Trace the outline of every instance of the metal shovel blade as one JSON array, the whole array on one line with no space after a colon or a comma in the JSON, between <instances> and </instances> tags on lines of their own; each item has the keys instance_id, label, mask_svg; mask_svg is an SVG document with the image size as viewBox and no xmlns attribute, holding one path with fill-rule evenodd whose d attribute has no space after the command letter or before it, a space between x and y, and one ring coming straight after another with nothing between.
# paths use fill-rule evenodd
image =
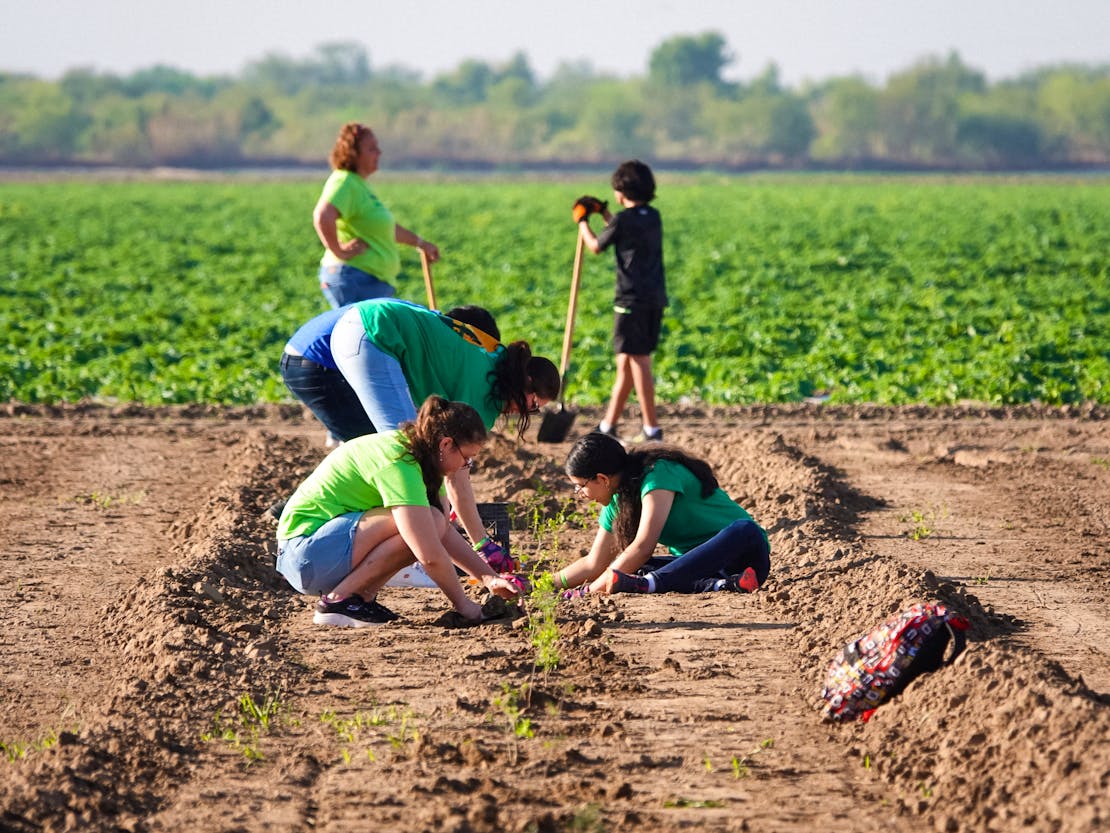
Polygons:
<instances>
[{"instance_id":1,"label":"metal shovel blade","mask_svg":"<svg viewBox=\"0 0 1110 833\"><path fill-rule=\"evenodd\" d=\"M557 409L548 410L544 415L538 430L537 437L538 441L548 443L560 443L565 441L576 418L578 411L568 408L561 402Z\"/></svg>"}]
</instances>

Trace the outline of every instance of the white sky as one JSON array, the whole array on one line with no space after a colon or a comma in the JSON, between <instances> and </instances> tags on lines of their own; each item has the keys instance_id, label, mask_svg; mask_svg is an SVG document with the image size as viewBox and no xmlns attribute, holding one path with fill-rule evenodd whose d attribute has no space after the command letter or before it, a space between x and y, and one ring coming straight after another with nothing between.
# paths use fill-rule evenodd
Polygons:
<instances>
[{"instance_id":1,"label":"white sky","mask_svg":"<svg viewBox=\"0 0 1110 833\"><path fill-rule=\"evenodd\" d=\"M303 60L322 43L353 40L367 47L372 69L400 63L429 77L473 57L497 64L523 50L535 72L546 78L563 61L589 60L596 69L625 76L645 74L650 51L668 36L720 31L738 61L724 73L730 79L752 78L774 61L787 85L859 72L875 83L923 58L958 51L965 63L998 81L1034 67L1061 62L1110 63L1110 0L595 0L263 0L0 0L0 71L25 72L51 79L76 66L123 74L161 63L198 74L237 73L249 62L273 52Z\"/></svg>"}]
</instances>

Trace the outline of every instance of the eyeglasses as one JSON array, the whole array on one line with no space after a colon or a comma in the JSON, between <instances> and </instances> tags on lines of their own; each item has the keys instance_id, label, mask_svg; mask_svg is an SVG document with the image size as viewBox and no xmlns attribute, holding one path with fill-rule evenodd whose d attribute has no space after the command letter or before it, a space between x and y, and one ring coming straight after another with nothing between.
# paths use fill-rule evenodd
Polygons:
<instances>
[{"instance_id":1,"label":"eyeglasses","mask_svg":"<svg viewBox=\"0 0 1110 833\"><path fill-rule=\"evenodd\" d=\"M459 453L463 460L462 469L471 469L474 465L473 459L468 457L463 453L461 448L457 441L453 438L450 439L455 449Z\"/></svg>"},{"instance_id":2,"label":"eyeglasses","mask_svg":"<svg viewBox=\"0 0 1110 833\"><path fill-rule=\"evenodd\" d=\"M584 493L586 488L589 483L595 479L596 479L597 474L584 482L580 484L574 484L574 495L577 496Z\"/></svg>"}]
</instances>

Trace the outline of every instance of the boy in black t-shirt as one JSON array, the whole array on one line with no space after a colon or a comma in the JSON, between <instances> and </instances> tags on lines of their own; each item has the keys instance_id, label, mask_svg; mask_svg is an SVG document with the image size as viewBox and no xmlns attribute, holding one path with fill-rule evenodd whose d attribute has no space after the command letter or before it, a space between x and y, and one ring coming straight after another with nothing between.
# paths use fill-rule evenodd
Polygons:
<instances>
[{"instance_id":1,"label":"boy in black t-shirt","mask_svg":"<svg viewBox=\"0 0 1110 833\"><path fill-rule=\"evenodd\" d=\"M662 226L659 212L648 204L655 198L655 181L651 169L638 159L622 163L612 174L611 181L616 201L625 209L614 215L610 214L605 203L593 197L583 197L575 203L573 214L584 243L595 254L612 246L615 252L616 274L614 341L617 374L606 413L596 430L613 436L633 387L642 411L643 429L637 440L662 441L662 431L657 422L652 365L652 355L659 342L663 309L667 304L663 261ZM607 224L600 234L595 236L589 225L589 215L599 213Z\"/></svg>"}]
</instances>

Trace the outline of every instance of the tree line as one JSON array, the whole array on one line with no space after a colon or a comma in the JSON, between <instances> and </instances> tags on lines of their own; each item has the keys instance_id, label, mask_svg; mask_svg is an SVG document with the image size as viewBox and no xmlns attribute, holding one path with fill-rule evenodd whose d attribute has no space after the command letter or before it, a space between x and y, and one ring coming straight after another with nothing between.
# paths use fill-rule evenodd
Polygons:
<instances>
[{"instance_id":1,"label":"tree line","mask_svg":"<svg viewBox=\"0 0 1110 833\"><path fill-rule=\"evenodd\" d=\"M91 164L135 166L323 165L341 123L355 119L372 125L386 149L388 167L552 168L603 165L636 155L663 167L1013 170L1107 165L1110 161L1110 66L1062 65L1045 67L993 83L954 53L917 62L877 84L858 76L837 77L789 89L773 63L750 82L724 81L723 72L735 59L722 35L710 32L668 38L651 51L644 76L623 78L596 71L588 62L562 64L547 80L538 79L523 52L500 64L471 59L430 80L400 65L375 70L363 46L347 42L320 45L304 59L274 53L247 64L237 76L202 77L161 64L126 76L76 68L54 81L23 74L0 73L0 165Z\"/></svg>"}]
</instances>

